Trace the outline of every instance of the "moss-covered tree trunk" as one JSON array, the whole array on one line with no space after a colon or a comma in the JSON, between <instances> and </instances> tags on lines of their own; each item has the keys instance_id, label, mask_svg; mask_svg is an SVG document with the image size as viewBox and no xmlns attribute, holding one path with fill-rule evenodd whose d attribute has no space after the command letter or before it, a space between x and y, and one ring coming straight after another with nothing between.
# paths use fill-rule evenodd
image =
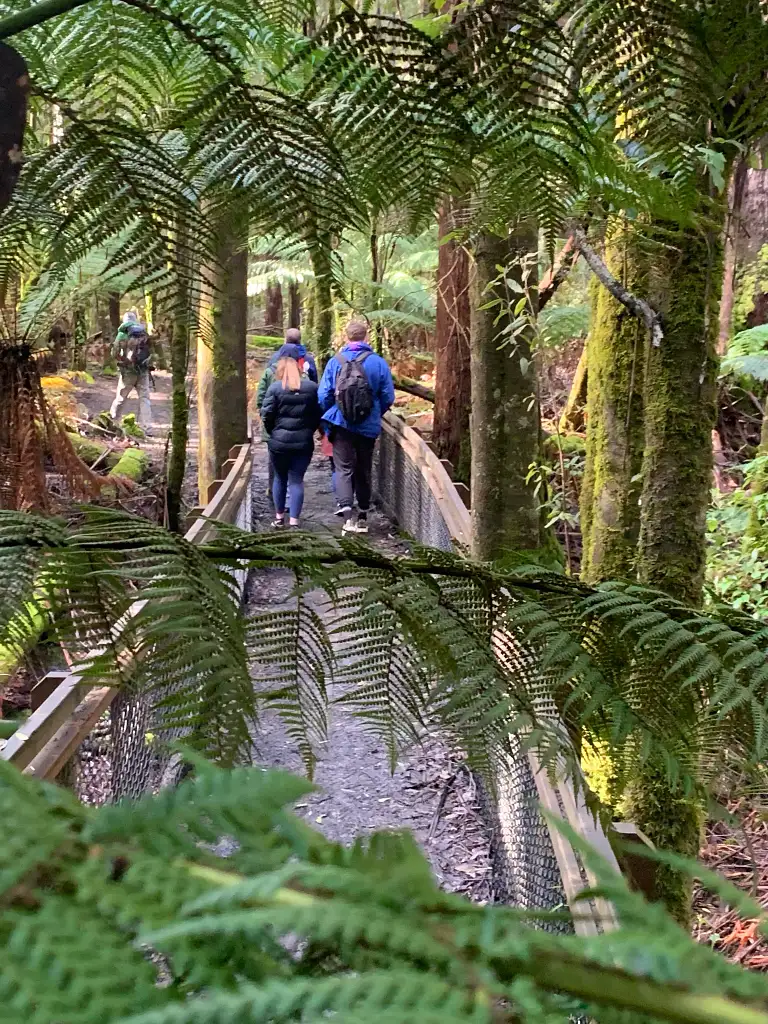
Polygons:
<instances>
[{"instance_id":1,"label":"moss-covered tree trunk","mask_svg":"<svg viewBox=\"0 0 768 1024\"><path fill-rule=\"evenodd\" d=\"M519 562L520 551L539 557L542 546L542 522L534 480L528 480L530 465L539 461L540 429L536 374L532 358L530 331L524 331L511 343L501 347L510 337L503 330L510 321L509 299L503 284L493 284L499 277L498 266L510 266L510 274L520 276L513 260L537 249L537 232L527 225L505 238L485 233L476 240L471 285L471 412L473 554L479 559L508 564Z\"/></svg>"},{"instance_id":2,"label":"moss-covered tree trunk","mask_svg":"<svg viewBox=\"0 0 768 1024\"><path fill-rule=\"evenodd\" d=\"M314 278L314 286L312 300L313 311L312 320L314 335L312 342L321 371L332 355L333 322L332 271L330 238L324 234L319 236L310 247L310 257Z\"/></svg>"},{"instance_id":3,"label":"moss-covered tree trunk","mask_svg":"<svg viewBox=\"0 0 768 1024\"><path fill-rule=\"evenodd\" d=\"M170 332L170 352L172 385L171 408L171 443L167 477L166 504L168 527L172 532L183 532L182 515L182 493L187 457L188 427L188 405L186 385L189 351L189 330L185 312L180 309L173 321Z\"/></svg>"},{"instance_id":4,"label":"moss-covered tree trunk","mask_svg":"<svg viewBox=\"0 0 768 1024\"><path fill-rule=\"evenodd\" d=\"M432 440L439 457L450 461L454 468L456 479L469 484L471 469L469 419L471 399L469 257L466 248L452 238L441 243L438 253L436 308L435 398ZM439 217L439 234L443 240L454 230L457 201L446 196L441 207Z\"/></svg>"},{"instance_id":5,"label":"moss-covered tree trunk","mask_svg":"<svg viewBox=\"0 0 768 1024\"><path fill-rule=\"evenodd\" d=\"M645 430L638 571L641 581L691 604L700 604L704 577L706 516L712 479L712 452L711 433L716 421L716 395L718 311L723 276L722 237L723 206L712 209L710 218L719 212L721 220L706 234L689 229L665 234L665 246L655 261L650 293L663 317L664 340L649 351L645 389Z\"/></svg>"},{"instance_id":6,"label":"moss-covered tree trunk","mask_svg":"<svg viewBox=\"0 0 768 1024\"><path fill-rule=\"evenodd\" d=\"M639 499L644 436L643 413L643 371L645 359L647 329L637 318L595 279L592 288L592 319L587 347L588 376L586 461L581 500L581 523L583 546L581 574L586 581L594 583L606 579L630 579L634 575L640 524ZM617 222L612 227L606 242L606 262L610 270L631 293L642 296L647 293L647 275L642 254L625 223Z\"/></svg>"},{"instance_id":7,"label":"moss-covered tree trunk","mask_svg":"<svg viewBox=\"0 0 768 1024\"><path fill-rule=\"evenodd\" d=\"M659 347L649 349L644 394L645 432L638 570L641 581L688 603L700 604L705 563L705 525L712 475L711 433L715 422L718 320L718 306L723 278L722 249L723 208L707 208L712 227L708 235L691 230L659 232L665 245L654 261L650 290L652 301L663 316L664 337ZM639 770L630 790L627 806L628 815L659 847L692 857L699 853L704 810L697 799L670 785L667 765L653 759ZM661 864L656 870L656 896L682 924L689 924L691 909L691 880ZM678 698L676 717L685 730L677 754L695 767L698 754L693 726L696 716L696 697L692 694L689 699ZM649 702L665 700L662 678L645 696ZM711 222L720 212L720 224Z\"/></svg>"},{"instance_id":8,"label":"moss-covered tree trunk","mask_svg":"<svg viewBox=\"0 0 768 1024\"><path fill-rule=\"evenodd\" d=\"M201 327L197 353L199 447L198 471L199 499L202 505L207 502L208 487L218 475L231 447L244 442L247 436L246 355L248 256L245 248L247 227L244 232L242 211L239 224L233 212L223 219L218 229L217 246L217 264L208 270L206 277L209 283L201 305Z\"/></svg>"}]
</instances>

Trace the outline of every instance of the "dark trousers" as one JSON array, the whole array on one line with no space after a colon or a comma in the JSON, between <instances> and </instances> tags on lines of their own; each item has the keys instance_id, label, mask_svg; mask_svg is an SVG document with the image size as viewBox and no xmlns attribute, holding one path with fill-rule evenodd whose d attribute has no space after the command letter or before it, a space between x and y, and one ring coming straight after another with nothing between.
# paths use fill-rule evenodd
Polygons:
<instances>
[{"instance_id":1,"label":"dark trousers","mask_svg":"<svg viewBox=\"0 0 768 1024\"><path fill-rule=\"evenodd\" d=\"M336 480L336 496L340 508L353 508L356 496L358 509L362 512L366 512L370 509L371 497L372 463L375 444L375 438L366 437L339 427L334 427L332 432L333 456Z\"/></svg>"}]
</instances>

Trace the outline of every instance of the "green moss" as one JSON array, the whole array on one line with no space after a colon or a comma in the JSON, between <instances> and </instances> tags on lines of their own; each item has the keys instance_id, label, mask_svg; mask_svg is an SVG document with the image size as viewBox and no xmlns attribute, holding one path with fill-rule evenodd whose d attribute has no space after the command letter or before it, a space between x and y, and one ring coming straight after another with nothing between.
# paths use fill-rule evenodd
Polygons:
<instances>
[{"instance_id":1,"label":"green moss","mask_svg":"<svg viewBox=\"0 0 768 1024\"><path fill-rule=\"evenodd\" d=\"M79 458L90 467L109 449L107 445L97 440L83 437L77 434L68 432L68 436ZM111 469L116 465L120 457L120 452L111 451L99 465L107 469Z\"/></svg>"},{"instance_id":2,"label":"green moss","mask_svg":"<svg viewBox=\"0 0 768 1024\"><path fill-rule=\"evenodd\" d=\"M586 464L581 504L583 547L581 575L586 581L594 583L609 578L633 578L639 525L640 472L643 448L643 403L642 384L646 334L644 326L604 287L595 285L591 294L593 313L588 345ZM609 268L632 291L641 295L647 292L647 276L642 255L621 222L613 226L607 242L606 257Z\"/></svg>"},{"instance_id":3,"label":"green moss","mask_svg":"<svg viewBox=\"0 0 768 1024\"><path fill-rule=\"evenodd\" d=\"M113 469L110 475L126 477L131 480L138 483L147 475L149 468L149 459L147 454L139 449L135 448L128 448L122 454L119 460Z\"/></svg>"},{"instance_id":4,"label":"green moss","mask_svg":"<svg viewBox=\"0 0 768 1024\"><path fill-rule=\"evenodd\" d=\"M247 339L247 347L251 350L267 349L274 352L282 343L283 339L278 336L249 335Z\"/></svg>"},{"instance_id":5,"label":"green moss","mask_svg":"<svg viewBox=\"0 0 768 1024\"><path fill-rule=\"evenodd\" d=\"M127 436L139 439L145 438L145 432L138 424L135 413L124 415L121 422L121 427L123 431Z\"/></svg>"},{"instance_id":6,"label":"green moss","mask_svg":"<svg viewBox=\"0 0 768 1024\"><path fill-rule=\"evenodd\" d=\"M671 787L665 766L649 763L641 768L629 792L626 804L627 817L661 850L671 851L694 860L699 857L704 817L702 807L693 797ZM691 912L692 880L666 865L660 864L655 868L654 899L663 903L672 916L684 927L690 926Z\"/></svg>"},{"instance_id":7,"label":"green moss","mask_svg":"<svg viewBox=\"0 0 768 1024\"><path fill-rule=\"evenodd\" d=\"M574 434L563 433L559 434L544 434L542 445L546 457L557 458L560 451L565 456L586 454L586 437L581 434Z\"/></svg>"},{"instance_id":8,"label":"green moss","mask_svg":"<svg viewBox=\"0 0 768 1024\"><path fill-rule=\"evenodd\" d=\"M716 419L716 395L718 311L723 272L720 226L713 220L709 236L691 230L667 232L655 266L651 298L663 316L664 338L659 346L649 351L645 395L645 456L643 466L641 524L638 567L642 581L694 605L701 601L705 564L706 513L709 502L712 471L711 433ZM722 205L709 212L710 219L725 213Z\"/></svg>"}]
</instances>

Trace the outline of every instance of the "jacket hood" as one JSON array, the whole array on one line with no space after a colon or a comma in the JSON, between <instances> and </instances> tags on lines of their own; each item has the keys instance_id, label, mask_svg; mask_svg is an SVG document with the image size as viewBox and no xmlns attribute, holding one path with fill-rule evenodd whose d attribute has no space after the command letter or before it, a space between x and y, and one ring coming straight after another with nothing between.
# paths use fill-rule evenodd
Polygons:
<instances>
[{"instance_id":1,"label":"jacket hood","mask_svg":"<svg viewBox=\"0 0 768 1024\"><path fill-rule=\"evenodd\" d=\"M290 343L286 343L277 352L277 359L284 358L291 358L297 361L305 357L306 353L306 350L303 345L298 345Z\"/></svg>"},{"instance_id":2,"label":"jacket hood","mask_svg":"<svg viewBox=\"0 0 768 1024\"><path fill-rule=\"evenodd\" d=\"M351 351L354 352L366 351L373 352L373 348L368 342L360 341L349 341L342 347L341 352Z\"/></svg>"}]
</instances>

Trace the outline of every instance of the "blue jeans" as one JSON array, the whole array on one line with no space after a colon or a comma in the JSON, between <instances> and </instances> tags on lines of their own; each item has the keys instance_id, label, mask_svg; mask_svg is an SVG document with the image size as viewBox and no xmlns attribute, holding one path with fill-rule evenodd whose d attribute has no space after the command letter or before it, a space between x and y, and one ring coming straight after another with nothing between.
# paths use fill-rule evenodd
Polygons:
<instances>
[{"instance_id":1,"label":"blue jeans","mask_svg":"<svg viewBox=\"0 0 768 1024\"><path fill-rule=\"evenodd\" d=\"M272 452L272 461L275 472L272 491L275 510L277 514L285 513L286 495L290 484L290 501L289 514L291 518L298 519L301 513L304 497L304 485L303 480L312 458L312 450L288 453Z\"/></svg>"}]
</instances>

